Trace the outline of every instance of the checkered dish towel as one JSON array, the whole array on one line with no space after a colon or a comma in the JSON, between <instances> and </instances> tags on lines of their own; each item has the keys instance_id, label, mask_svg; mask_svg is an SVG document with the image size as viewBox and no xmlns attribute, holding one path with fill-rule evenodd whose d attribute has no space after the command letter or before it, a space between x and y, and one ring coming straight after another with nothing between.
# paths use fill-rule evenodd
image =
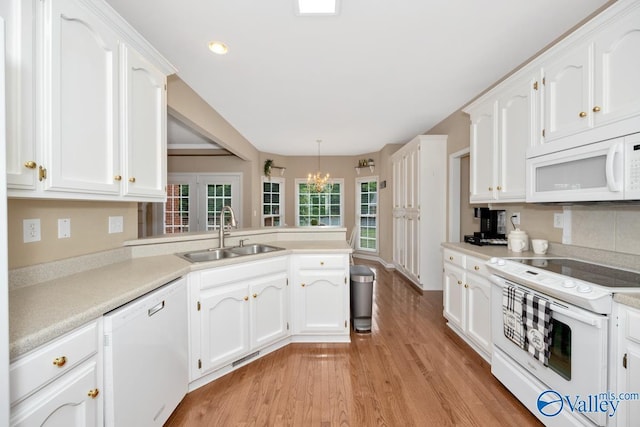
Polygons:
<instances>
[{"instance_id":1,"label":"checkered dish towel","mask_svg":"<svg viewBox=\"0 0 640 427\"><path fill-rule=\"evenodd\" d=\"M525 296L524 310L523 314L525 334L525 349L537 360L547 366L550 353L550 349L552 334L551 312L550 305L548 301L530 293L526 293Z\"/></svg>"},{"instance_id":2,"label":"checkered dish towel","mask_svg":"<svg viewBox=\"0 0 640 427\"><path fill-rule=\"evenodd\" d=\"M503 288L503 327L504 335L521 348L525 350L525 339L523 317L524 299L525 291L522 290L514 286L508 286Z\"/></svg>"}]
</instances>

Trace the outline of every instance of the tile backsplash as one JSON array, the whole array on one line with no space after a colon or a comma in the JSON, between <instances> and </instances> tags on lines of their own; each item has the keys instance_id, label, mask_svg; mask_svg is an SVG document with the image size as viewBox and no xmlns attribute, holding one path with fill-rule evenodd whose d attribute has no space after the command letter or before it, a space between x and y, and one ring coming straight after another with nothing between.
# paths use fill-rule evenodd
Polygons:
<instances>
[{"instance_id":1,"label":"tile backsplash","mask_svg":"<svg viewBox=\"0 0 640 427\"><path fill-rule=\"evenodd\" d=\"M610 251L640 255L640 205L594 205L592 206L571 206L572 228L571 245L605 250Z\"/></svg>"}]
</instances>

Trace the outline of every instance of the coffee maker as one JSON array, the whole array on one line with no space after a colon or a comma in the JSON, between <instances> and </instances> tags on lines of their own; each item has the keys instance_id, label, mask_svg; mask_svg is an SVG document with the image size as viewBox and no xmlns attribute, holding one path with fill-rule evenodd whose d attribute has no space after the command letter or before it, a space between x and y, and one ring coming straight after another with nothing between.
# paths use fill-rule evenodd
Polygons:
<instances>
[{"instance_id":1,"label":"coffee maker","mask_svg":"<svg viewBox=\"0 0 640 427\"><path fill-rule=\"evenodd\" d=\"M476 208L476 217L479 217L480 221L480 231L473 234L464 236L464 241L470 243L478 245L507 245L506 232L506 210L492 210L488 208Z\"/></svg>"}]
</instances>

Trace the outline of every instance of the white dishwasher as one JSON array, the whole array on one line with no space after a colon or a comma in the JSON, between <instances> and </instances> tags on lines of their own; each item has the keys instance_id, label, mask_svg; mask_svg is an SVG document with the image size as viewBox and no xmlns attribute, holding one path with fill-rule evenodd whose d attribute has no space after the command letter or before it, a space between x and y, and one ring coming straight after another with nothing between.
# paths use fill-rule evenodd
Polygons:
<instances>
[{"instance_id":1,"label":"white dishwasher","mask_svg":"<svg viewBox=\"0 0 640 427\"><path fill-rule=\"evenodd\" d=\"M180 278L104 315L105 397L105 426L162 426L188 391L188 357L187 296L186 279Z\"/></svg>"}]
</instances>

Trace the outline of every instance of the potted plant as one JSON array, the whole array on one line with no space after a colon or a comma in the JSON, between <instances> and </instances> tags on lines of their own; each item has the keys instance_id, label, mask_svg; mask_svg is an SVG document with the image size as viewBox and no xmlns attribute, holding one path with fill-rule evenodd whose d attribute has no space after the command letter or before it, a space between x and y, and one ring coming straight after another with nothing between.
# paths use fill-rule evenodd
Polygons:
<instances>
[{"instance_id":1,"label":"potted plant","mask_svg":"<svg viewBox=\"0 0 640 427\"><path fill-rule=\"evenodd\" d=\"M273 163L273 160L271 159L267 159L264 164L264 174L265 176L270 178L271 176L271 171Z\"/></svg>"}]
</instances>

